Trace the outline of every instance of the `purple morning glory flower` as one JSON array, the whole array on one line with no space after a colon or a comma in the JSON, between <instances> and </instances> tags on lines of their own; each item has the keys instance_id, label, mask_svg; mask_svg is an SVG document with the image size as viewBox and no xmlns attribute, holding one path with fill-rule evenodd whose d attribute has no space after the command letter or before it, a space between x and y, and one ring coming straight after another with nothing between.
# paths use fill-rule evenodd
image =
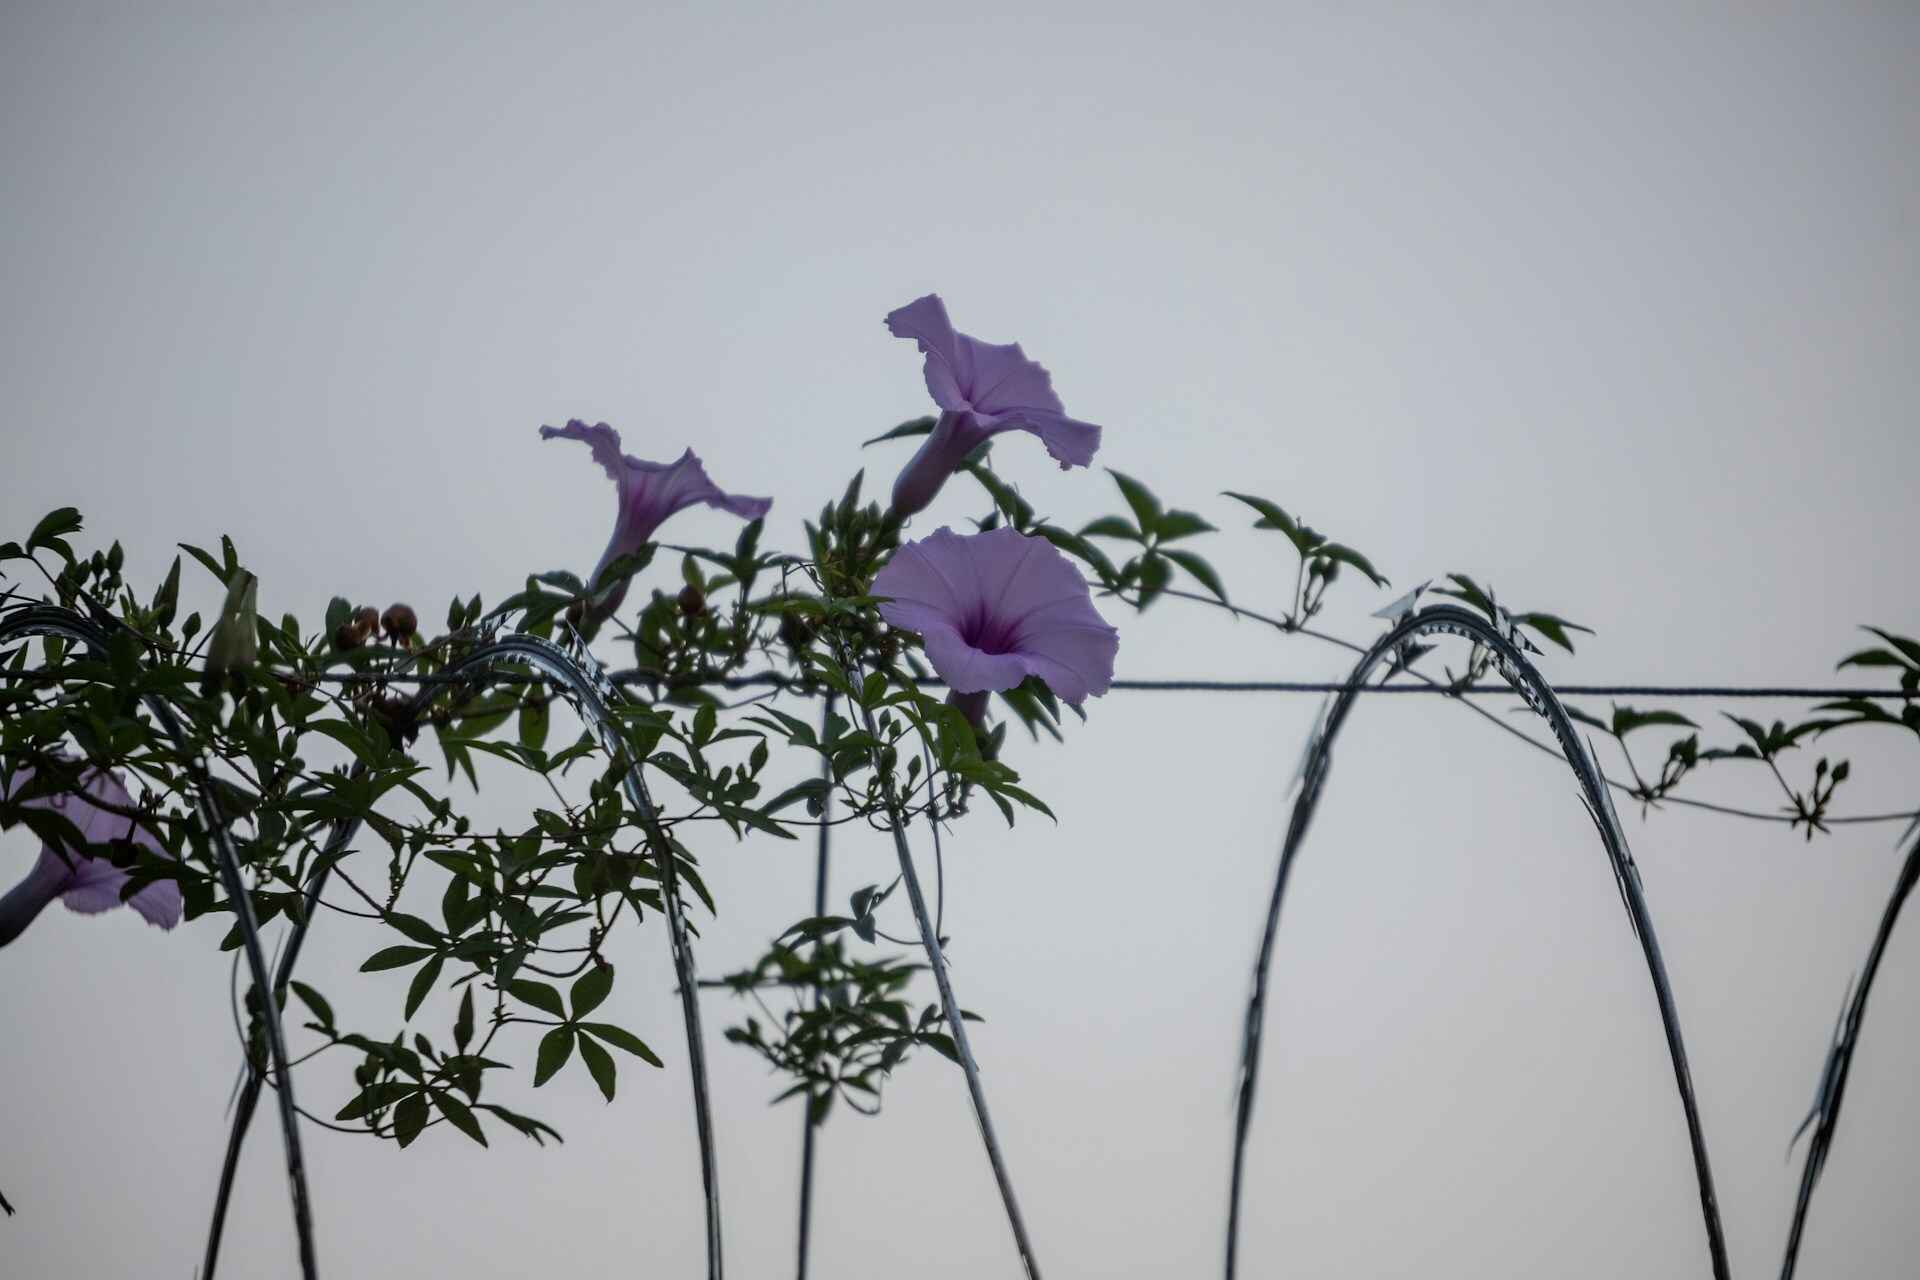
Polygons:
<instances>
[{"instance_id":1,"label":"purple morning glory flower","mask_svg":"<svg viewBox=\"0 0 1920 1280\"><path fill-rule=\"evenodd\" d=\"M103 857L90 857L85 850L64 851L44 841L37 861L25 879L0 898L0 947L14 940L50 902L58 898L72 911L91 915L122 905L121 892L130 875ZM162 856L169 856L154 836L130 818L96 806L92 801L132 808L132 798L116 776L105 770L92 770L83 775L83 791L38 797L24 802L24 807L62 811L91 845L123 840ZM179 884L168 879L147 884L125 901L148 922L163 929L172 929L182 917L183 905ZM16 772L8 786L8 794L15 794L35 776L30 768Z\"/></svg>"},{"instance_id":2,"label":"purple morning glory flower","mask_svg":"<svg viewBox=\"0 0 1920 1280\"><path fill-rule=\"evenodd\" d=\"M651 540L659 525L679 511L696 504L712 506L749 520L766 516L772 500L726 494L710 481L699 458L689 448L673 463L646 462L622 453L620 433L606 423L589 426L576 419L560 428L541 426L542 439L564 438L587 442L594 458L616 484L618 503L617 521L607 547L588 580L591 588L605 568L622 555L635 554ZM625 598L625 583L595 611L598 618L610 616Z\"/></svg>"},{"instance_id":3,"label":"purple morning glory flower","mask_svg":"<svg viewBox=\"0 0 1920 1280\"><path fill-rule=\"evenodd\" d=\"M939 295L928 294L890 313L885 320L890 333L914 340L926 357L924 374L929 393L942 411L935 428L896 480L892 510L903 518L924 509L965 457L994 434L1023 429L1039 437L1062 468L1089 465L1100 444L1101 427L1067 417L1044 368L1026 357L1018 344L990 344L954 331Z\"/></svg>"},{"instance_id":4,"label":"purple morning glory flower","mask_svg":"<svg viewBox=\"0 0 1920 1280\"><path fill-rule=\"evenodd\" d=\"M1004 527L964 537L944 527L927 538L903 544L874 579L871 594L891 598L879 608L890 625L921 634L928 659L956 695L1008 690L1037 675L1057 696L1075 705L1109 690L1119 635L1095 610L1087 583L1064 555L1048 541Z\"/></svg>"}]
</instances>

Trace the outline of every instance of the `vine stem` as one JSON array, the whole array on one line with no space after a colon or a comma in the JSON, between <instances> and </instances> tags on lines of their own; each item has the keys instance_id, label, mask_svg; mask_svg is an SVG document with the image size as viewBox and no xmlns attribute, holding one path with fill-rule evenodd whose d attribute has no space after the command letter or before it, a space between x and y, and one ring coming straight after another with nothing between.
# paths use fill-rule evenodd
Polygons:
<instances>
[{"instance_id":1,"label":"vine stem","mask_svg":"<svg viewBox=\"0 0 1920 1280\"><path fill-rule=\"evenodd\" d=\"M803 1111L803 1136L798 1215L797 1256L797 1280L806 1280L808 1269L816 1136L817 1125L813 1117L812 1097L810 1093ZM828 890L831 824L832 766L830 758L822 758L821 778L827 785L822 794L822 807L819 831L813 915L817 918L825 915ZM835 695L830 692L825 696L821 724L821 741L827 741L829 725L835 709ZM821 1000L816 990L814 1003L817 1009Z\"/></svg>"},{"instance_id":2,"label":"vine stem","mask_svg":"<svg viewBox=\"0 0 1920 1280\"><path fill-rule=\"evenodd\" d=\"M1673 995L1638 874L1597 764L1581 743L1561 702L1527 658L1504 634L1477 615L1452 605L1436 605L1402 618L1364 653L1309 744L1300 791L1293 806L1264 925L1245 1022L1232 1160L1225 1261L1227 1280L1235 1278L1246 1151L1257 1084L1270 967L1287 883L1329 770L1332 744L1354 702L1358 686L1401 645L1424 634L1443 632L1473 640L1493 652L1503 676L1549 724L1582 791L1582 798L1598 830L1632 927L1641 946L1655 996L1688 1132L1713 1274L1716 1280L1728 1280L1730 1272L1708 1156Z\"/></svg>"},{"instance_id":3,"label":"vine stem","mask_svg":"<svg viewBox=\"0 0 1920 1280\"><path fill-rule=\"evenodd\" d=\"M715 1137L699 1001L697 973L679 887L677 859L673 841L660 824L658 812L644 782L639 759L631 759L622 782L659 864L662 897L669 928L671 957L676 974L686 1038L705 1201L705 1230L709 1280L721 1280L723 1273L723 1239ZM580 706L607 751L617 759L625 755L626 745L615 725L609 706L621 696L578 632L568 629L571 644L568 651L531 636L517 636L496 643L518 649L518 657L555 675L573 689Z\"/></svg>"},{"instance_id":4,"label":"vine stem","mask_svg":"<svg viewBox=\"0 0 1920 1280\"><path fill-rule=\"evenodd\" d=\"M1916 839L1905 859L1880 920L1864 968L1848 1002L1824 1068L1818 1097L1810 1120L1816 1121L1809 1143L1782 1263L1781 1280L1793 1280L1813 1194L1833 1141L1851 1065L1864 1022L1866 1003L1894 928L1904 904L1920 880L1920 839Z\"/></svg>"},{"instance_id":5,"label":"vine stem","mask_svg":"<svg viewBox=\"0 0 1920 1280\"><path fill-rule=\"evenodd\" d=\"M201 1271L201 1280L214 1280L239 1160L265 1079L250 1058L245 1061L241 1092L236 1099ZM293 927L274 976L274 1002L276 1010L282 1007L310 922L313 918L330 869L359 828L359 818L343 818L336 821L320 862L308 879L304 918ZM365 766L355 763L355 775L363 774Z\"/></svg>"},{"instance_id":6,"label":"vine stem","mask_svg":"<svg viewBox=\"0 0 1920 1280\"><path fill-rule=\"evenodd\" d=\"M883 795L901 872L941 999L944 1013L958 1053L980 1135L994 1175L1021 1261L1029 1280L1040 1280L1040 1273L996 1135L963 1018L948 976L940 941L924 897L905 832L905 818L890 777L882 777ZM880 737L871 710L862 704L860 709L865 730L877 742ZM857 663L851 669L858 687L862 679ZM880 764L877 747L873 753L876 771Z\"/></svg>"},{"instance_id":7,"label":"vine stem","mask_svg":"<svg viewBox=\"0 0 1920 1280\"><path fill-rule=\"evenodd\" d=\"M252 982L261 1006L258 1012L279 1086L277 1093L302 1280L317 1280L318 1268L311 1210L287 1051L278 1006L272 998L267 962L259 940L258 924L225 819L209 784L210 777L204 758L196 753L185 761L195 784L192 801L199 824L212 848L219 876L233 908ZM83 643L104 659L106 655L106 628L62 606L33 606L16 611L0 623L0 645L21 636L54 635ZM175 747L186 755L189 749L187 733L172 705L155 693L144 698L149 709Z\"/></svg>"},{"instance_id":8,"label":"vine stem","mask_svg":"<svg viewBox=\"0 0 1920 1280\"><path fill-rule=\"evenodd\" d=\"M665 836L636 760L627 769L623 784L661 863L662 892L669 922L670 944L687 1032L706 1209L706 1236L709 1279L721 1280L721 1223L710 1099L697 1000L697 981L678 892L678 880L671 843ZM444 685L470 682L489 670L511 662L531 664L572 695L610 754L618 756L624 746L614 729L609 704L618 695L600 667L577 643L572 653L532 636L515 635L488 641L444 673L454 679L423 686L413 702L416 712L436 697ZM204 1280L212 1279L234 1174L262 1081L251 1072L234 1117L208 1248ZM308 882L306 921L296 925L276 981L276 996L283 994L334 859L324 859ZM359 824L336 828L333 843L343 847ZM283 1108L290 1102L287 1089L279 1090Z\"/></svg>"}]
</instances>

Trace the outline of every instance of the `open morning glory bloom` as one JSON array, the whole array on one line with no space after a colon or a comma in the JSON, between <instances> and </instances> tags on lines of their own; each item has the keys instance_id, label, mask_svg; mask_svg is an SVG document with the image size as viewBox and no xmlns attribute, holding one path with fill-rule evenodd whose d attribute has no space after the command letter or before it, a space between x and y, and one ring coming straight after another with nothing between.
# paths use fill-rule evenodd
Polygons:
<instances>
[{"instance_id":1,"label":"open morning glory bloom","mask_svg":"<svg viewBox=\"0 0 1920 1280\"><path fill-rule=\"evenodd\" d=\"M121 891L130 876L104 857L90 857L85 850L63 850L45 842L30 874L0 899L0 947L12 942L56 897L78 914L96 914L122 905ZM167 851L149 831L139 827L133 819L96 806L93 802L131 808L134 801L117 777L108 771L94 770L84 775L84 792L38 797L24 802L25 807L62 811L92 846L122 839L164 857ZM168 879L148 884L125 900L143 919L163 929L172 929L182 917L183 905L179 884ZM13 795L33 779L33 770L24 768L13 775L6 794Z\"/></svg>"},{"instance_id":2,"label":"open morning glory bloom","mask_svg":"<svg viewBox=\"0 0 1920 1280\"><path fill-rule=\"evenodd\" d=\"M699 459L689 447L674 463L647 462L622 454L620 433L606 423L589 426L576 418L560 428L541 426L542 439L565 438L589 444L593 458L617 485L618 510L613 534L588 583L591 587L607 567L622 555L636 554L650 540L661 523L679 511L696 504L712 506L749 520L766 516L772 500L727 494L711 483ZM624 584L595 611L600 620L611 615L625 598Z\"/></svg>"},{"instance_id":3,"label":"open morning glory bloom","mask_svg":"<svg viewBox=\"0 0 1920 1280\"><path fill-rule=\"evenodd\" d=\"M901 518L925 509L956 467L983 442L1002 431L1024 430L1038 436L1063 469L1089 465L1100 444L1101 427L1067 417L1044 368L1026 357L1018 344L994 345L954 331L939 295L928 294L888 314L885 324L896 337L913 338L926 356L924 374L929 393L942 411L934 429L897 479L891 504Z\"/></svg>"},{"instance_id":4,"label":"open morning glory bloom","mask_svg":"<svg viewBox=\"0 0 1920 1280\"><path fill-rule=\"evenodd\" d=\"M874 579L871 594L891 598L879 610L891 625L921 634L928 659L957 696L1012 689L1030 676L1038 676L1056 696L1072 704L1106 693L1111 683L1119 633L1097 613L1086 581L1061 552L1047 541L1005 527L965 537L943 527L927 538L903 544Z\"/></svg>"}]
</instances>

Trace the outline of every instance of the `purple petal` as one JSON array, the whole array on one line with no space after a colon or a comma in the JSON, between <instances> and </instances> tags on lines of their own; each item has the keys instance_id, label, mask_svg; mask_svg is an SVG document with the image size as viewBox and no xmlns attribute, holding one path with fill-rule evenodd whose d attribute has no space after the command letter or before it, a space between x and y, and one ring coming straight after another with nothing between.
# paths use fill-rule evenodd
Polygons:
<instances>
[{"instance_id":1,"label":"purple petal","mask_svg":"<svg viewBox=\"0 0 1920 1280\"><path fill-rule=\"evenodd\" d=\"M1064 411L1062 403L1052 388L1048 371L1038 363L1027 358L1019 344L996 345L963 336L959 340L971 348L974 379L968 392L972 407L985 414L1004 415L1030 410L1058 414Z\"/></svg>"},{"instance_id":2,"label":"purple petal","mask_svg":"<svg viewBox=\"0 0 1920 1280\"><path fill-rule=\"evenodd\" d=\"M938 295L929 294L890 313L885 322L895 336L914 338L925 355L925 375L930 394L943 411L940 421L896 481L892 510L903 518L924 509L964 458L986 438L1006 431L1023 430L1038 436L1062 468L1090 465L1101 442L1101 427L1068 417L1045 368L1025 355L1019 344L991 344L954 330Z\"/></svg>"},{"instance_id":3,"label":"purple petal","mask_svg":"<svg viewBox=\"0 0 1920 1280\"><path fill-rule=\"evenodd\" d=\"M1019 686L1032 673L1023 655L1016 653L990 653L968 644L953 628L941 628L924 634L925 650L929 659L952 690L962 694L1006 690Z\"/></svg>"},{"instance_id":4,"label":"purple petal","mask_svg":"<svg viewBox=\"0 0 1920 1280\"><path fill-rule=\"evenodd\" d=\"M1059 696L1074 703L1109 690L1119 634L1098 615L1085 580L1067 559L1047 541L1005 528L963 537L944 527L927 538L904 544L874 579L872 594L889 598L879 609L888 624L920 633L929 660L955 693L1009 689L1036 674Z\"/></svg>"},{"instance_id":5,"label":"purple petal","mask_svg":"<svg viewBox=\"0 0 1920 1280\"><path fill-rule=\"evenodd\" d=\"M86 850L63 850L44 842L34 871L9 897L10 902L18 894L21 907L32 906L25 918L29 921L39 908L27 900L36 897L42 905L56 896L71 910L91 915L118 907L129 874L102 856L89 856ZM135 807L132 796L114 773L92 769L83 775L84 792L41 797L25 802L29 806L64 811L90 846L122 841L160 856L171 856L153 833L131 818L99 806ZM138 913L151 923L170 930L184 913L179 885L173 881L157 881L136 892L130 900ZM34 771L22 768L9 782L9 793L31 780Z\"/></svg>"},{"instance_id":6,"label":"purple petal","mask_svg":"<svg viewBox=\"0 0 1920 1280\"><path fill-rule=\"evenodd\" d=\"M617 430L604 422L590 426L578 419L572 419L563 427L541 426L539 430L542 440L557 438L573 439L589 444L593 458L606 472L609 478L619 483L623 474L623 458L620 435Z\"/></svg>"},{"instance_id":7,"label":"purple petal","mask_svg":"<svg viewBox=\"0 0 1920 1280\"><path fill-rule=\"evenodd\" d=\"M1019 410L1008 415L1009 422L1040 437L1049 453L1060 465L1063 470L1076 466L1089 466L1098 450L1102 436L1102 428L1097 425L1069 418L1063 414L1034 410Z\"/></svg>"},{"instance_id":8,"label":"purple petal","mask_svg":"<svg viewBox=\"0 0 1920 1280\"><path fill-rule=\"evenodd\" d=\"M179 884L171 879L152 882L134 893L126 902L147 922L164 930L172 930L183 917L183 898Z\"/></svg>"},{"instance_id":9,"label":"purple petal","mask_svg":"<svg viewBox=\"0 0 1920 1280\"><path fill-rule=\"evenodd\" d=\"M121 905L120 890L129 877L105 858L84 858L68 873L61 900L69 909L82 914L95 914ZM58 857L50 852L42 856Z\"/></svg>"},{"instance_id":10,"label":"purple petal","mask_svg":"<svg viewBox=\"0 0 1920 1280\"><path fill-rule=\"evenodd\" d=\"M594 458L616 483L616 522L608 543L590 577L591 586L618 557L637 554L667 518L689 506L703 503L746 519L762 518L769 512L772 500L725 493L710 481L701 462L690 448L672 463L649 462L621 453L619 432L604 423L590 427L575 419L562 428L543 426L540 430L542 439L564 438L588 443ZM624 585L598 611L603 616L616 610L626 594Z\"/></svg>"},{"instance_id":11,"label":"purple petal","mask_svg":"<svg viewBox=\"0 0 1920 1280\"><path fill-rule=\"evenodd\" d=\"M884 320L893 336L914 339L925 357L924 377L931 397L942 409L959 410L968 408L959 365L958 336L953 329L942 301L937 294L928 294L889 313Z\"/></svg>"}]
</instances>

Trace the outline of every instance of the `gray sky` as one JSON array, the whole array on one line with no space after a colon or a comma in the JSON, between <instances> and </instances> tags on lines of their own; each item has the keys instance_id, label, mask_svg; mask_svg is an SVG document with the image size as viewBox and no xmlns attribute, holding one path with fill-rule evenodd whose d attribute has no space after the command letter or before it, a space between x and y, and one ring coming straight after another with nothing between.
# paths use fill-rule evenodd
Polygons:
<instances>
[{"instance_id":1,"label":"gray sky","mask_svg":"<svg viewBox=\"0 0 1920 1280\"><path fill-rule=\"evenodd\" d=\"M1918 44L1912 11L1370 9L1342 17L1282 8L771 6L135 10L9 4L0 18L0 460L5 537L69 502L152 583L174 542L236 537L271 609L316 618L332 593L439 613L453 591L503 598L526 571L592 564L613 504L582 448L537 442L539 423L607 418L642 457L697 447L723 487L777 497L768 536L797 549L800 523L863 462L886 482L908 451L856 443L926 407L917 356L880 327L887 309L937 288L963 331L1026 344L1078 415L1108 426L1102 458L1229 530L1201 545L1248 604L1277 606L1292 564L1216 491L1261 492L1373 555L1398 586L1456 568L1601 631L1545 668L1557 681L1820 681L1867 621L1920 631L1905 554L1915 543ZM1253 1275L1696 1276L1707 1266L1682 1129L1650 995L1603 859L1565 771L1444 704L1367 703L1349 726L1282 929L1243 1254ZM1218 1265L1238 1014L1310 700L1111 695L1065 748L1017 746L1012 759L1062 822L974 820L949 844L948 913L960 996L989 1017L976 1043L1042 1261L1051 1277L1202 1276ZM217 922L162 935L123 913L89 920L55 909L0 961L0 1185L21 1213L0 1223L0 1270L22 1277L191 1275L216 1177L233 1054ZM652 928L627 939L613 1011L670 1058L664 1073L629 1067L610 1110L576 1069L540 1091L505 1090L569 1138L542 1151L503 1134L488 1154L438 1129L410 1151L314 1132L310 1152L325 1272L360 1277L620 1270L695 1275L701 1248L694 1148L663 938ZM1782 1157L1898 860L1884 827L1815 842L1759 825L1671 813L1628 823L1676 983L1738 1271L1774 1267L1798 1171ZM836 1117L822 1144L817 1275L1011 1276L1016 1265L955 1070L920 1058L894 1080L881 1121ZM1920 922L1891 948L1805 1254L1810 1276L1894 1275L1914 1253ZM732 1273L775 1277L790 1269L799 1116L764 1104L778 1084L716 1034L736 1010L709 1000ZM1122 675L1337 677L1340 656L1175 604L1118 623ZM708 974L739 964L808 906L809 854L765 841L700 850L722 908L699 951ZM231 1275L290 1275L294 1259L274 1133L259 1126L230 1232ZM304 962L350 1022L390 1026L403 985L352 973L378 940L329 921ZM1118 505L1104 475L1058 472L1028 439L1000 456L1039 507L1075 524ZM1913 803L1912 744L1856 733L1849 810ZM1383 596L1343 581L1328 626L1364 639ZM888 876L880 843L845 841L836 893ZM1762 779L1728 769L1696 793L1770 807ZM321 1062L301 1083L314 1102L346 1097L346 1069ZM0 839L0 879L25 871L31 840ZM676 522L675 538L732 537L723 516ZM916 528L978 509L957 484ZM515 822L526 797L504 792L481 808Z\"/></svg>"}]
</instances>

